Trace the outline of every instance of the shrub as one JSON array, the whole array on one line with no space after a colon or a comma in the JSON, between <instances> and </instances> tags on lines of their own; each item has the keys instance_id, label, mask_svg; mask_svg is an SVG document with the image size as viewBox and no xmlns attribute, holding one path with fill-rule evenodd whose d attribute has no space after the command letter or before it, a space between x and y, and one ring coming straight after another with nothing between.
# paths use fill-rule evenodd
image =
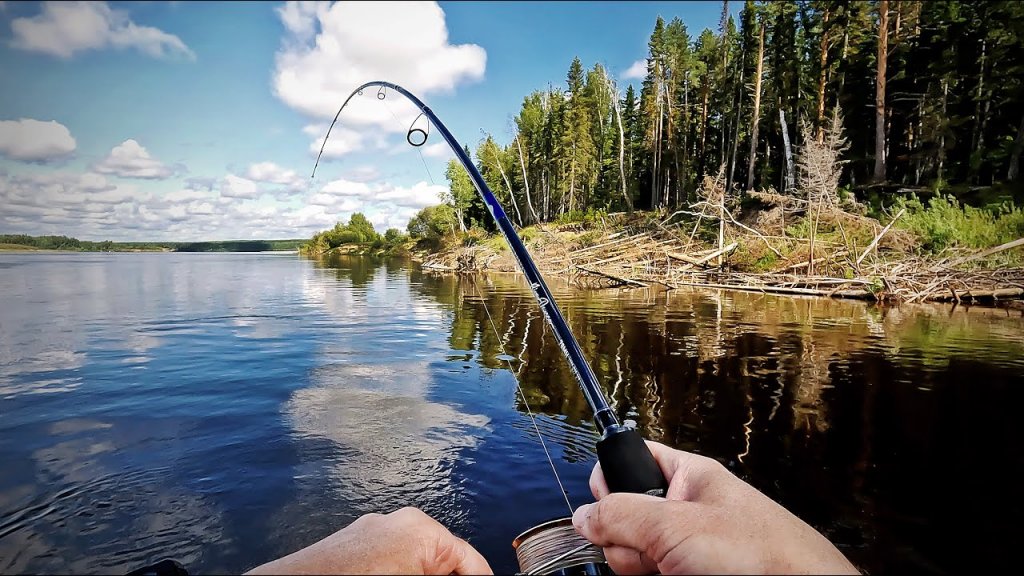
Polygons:
<instances>
[{"instance_id":1,"label":"shrub","mask_svg":"<svg viewBox=\"0 0 1024 576\"><path fill-rule=\"evenodd\" d=\"M907 212L898 225L914 233L919 239L924 250L935 253L951 247L985 248L1011 241L1024 235L1024 210L1007 202L983 207L961 206L953 196L931 198L926 208L917 197L897 202L897 208L905 208Z\"/></svg>"},{"instance_id":2,"label":"shrub","mask_svg":"<svg viewBox=\"0 0 1024 576\"><path fill-rule=\"evenodd\" d=\"M567 224L580 223L589 226L599 223L603 219L607 217L607 213L602 209L598 209L588 208L586 211L576 210L564 213L558 216L556 223L560 225Z\"/></svg>"},{"instance_id":3,"label":"shrub","mask_svg":"<svg viewBox=\"0 0 1024 576\"><path fill-rule=\"evenodd\" d=\"M483 228L476 226L472 226L462 237L461 242L463 246L473 246L481 243L488 239L488 233Z\"/></svg>"},{"instance_id":4,"label":"shrub","mask_svg":"<svg viewBox=\"0 0 1024 576\"><path fill-rule=\"evenodd\" d=\"M407 230L410 236L420 244L436 248L441 246L443 238L454 230L456 222L455 210L447 204L425 207L417 213L410 221L407 226Z\"/></svg>"}]
</instances>

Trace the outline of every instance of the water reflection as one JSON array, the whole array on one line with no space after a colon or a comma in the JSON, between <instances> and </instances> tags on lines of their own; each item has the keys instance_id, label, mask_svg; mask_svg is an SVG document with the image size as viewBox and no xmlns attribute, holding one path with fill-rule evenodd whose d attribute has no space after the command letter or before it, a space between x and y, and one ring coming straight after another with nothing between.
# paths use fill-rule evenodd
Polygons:
<instances>
[{"instance_id":1,"label":"water reflection","mask_svg":"<svg viewBox=\"0 0 1024 576\"><path fill-rule=\"evenodd\" d=\"M172 555L196 573L238 572L311 543L366 512L419 505L479 548L500 573L517 569L509 542L519 531L566 511L515 384L519 379L573 504L586 502L595 441L591 414L532 297L517 276L432 276L407 263L340 256L316 261L277 255L203 254L27 255L0 256L0 572L124 572L142 563ZM551 288L619 417L637 420L646 436L712 456L829 534L864 570L943 572L1008 568L1020 505L1015 472L1024 460L1017 438L1016 413L1024 400L1024 321L1019 311L933 306L874 307L852 302L785 298L743 293L646 290L574 290L553 281Z\"/></svg>"},{"instance_id":2,"label":"water reflection","mask_svg":"<svg viewBox=\"0 0 1024 576\"><path fill-rule=\"evenodd\" d=\"M977 308L953 310L942 306L875 307L856 302L785 298L745 293L637 290L577 291L555 284L553 292L620 419L635 418L648 437L716 458L823 530L864 568L944 570L1005 565L1013 524L993 518L992 509L1021 508L1008 476L991 471L994 461L1021 465L1024 457L1009 428L1024 389L1024 323L1020 312ZM582 395L529 294L516 276L460 277L414 273L417 286L453 308L449 339L452 350L479 350L479 363L500 370L503 350L515 359L511 363L533 411L566 418L564 426L547 426L558 442L571 448L567 453L591 457L593 436L555 433L551 429L588 429L591 415ZM946 546L952 533L979 524L988 527L963 539L957 551ZM959 499L968 485L982 493Z\"/></svg>"}]
</instances>

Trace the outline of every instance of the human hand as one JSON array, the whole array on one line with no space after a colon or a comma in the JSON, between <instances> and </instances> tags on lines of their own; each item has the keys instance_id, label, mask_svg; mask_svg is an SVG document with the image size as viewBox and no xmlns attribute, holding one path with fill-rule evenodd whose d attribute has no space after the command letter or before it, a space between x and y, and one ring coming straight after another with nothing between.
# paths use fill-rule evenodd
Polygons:
<instances>
[{"instance_id":1,"label":"human hand","mask_svg":"<svg viewBox=\"0 0 1024 576\"><path fill-rule=\"evenodd\" d=\"M254 568L245 574L465 574L493 574L487 562L468 542L453 535L442 525L418 509L408 507L385 515L369 514L362 516L348 526L320 541L289 555Z\"/></svg>"},{"instance_id":2,"label":"human hand","mask_svg":"<svg viewBox=\"0 0 1024 576\"><path fill-rule=\"evenodd\" d=\"M639 494L620 493L610 494L599 463L594 469L590 479L591 490L598 502L579 507L572 518L576 530L591 542L603 547L610 567L618 574L654 573L675 574L713 573L830 573L859 574L857 570L825 537L777 503L735 476L713 459L669 448L659 443L646 442L669 483L665 498Z\"/></svg>"}]
</instances>

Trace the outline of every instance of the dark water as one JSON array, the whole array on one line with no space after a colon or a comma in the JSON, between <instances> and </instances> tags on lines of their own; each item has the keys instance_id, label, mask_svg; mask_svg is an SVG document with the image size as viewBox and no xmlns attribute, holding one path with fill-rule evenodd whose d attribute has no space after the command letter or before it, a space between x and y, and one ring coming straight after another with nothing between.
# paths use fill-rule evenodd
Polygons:
<instances>
[{"instance_id":1,"label":"dark water","mask_svg":"<svg viewBox=\"0 0 1024 576\"><path fill-rule=\"evenodd\" d=\"M529 293L513 275L475 279L428 275L409 265L350 258L314 262L284 254L0 254L0 572L122 572L169 555L196 573L241 571L320 539L366 512L418 505L478 547L499 572L517 569L509 542L519 531L567 512L516 391L512 369L522 381L574 506L591 500L585 482L595 459L588 410ZM577 291L551 286L621 418L634 418L650 438L714 457L827 534L865 571L957 573L1010 568L1021 517L1019 412L1024 402L1024 320L1019 312L918 306L884 309L853 303L714 292Z\"/></svg>"}]
</instances>

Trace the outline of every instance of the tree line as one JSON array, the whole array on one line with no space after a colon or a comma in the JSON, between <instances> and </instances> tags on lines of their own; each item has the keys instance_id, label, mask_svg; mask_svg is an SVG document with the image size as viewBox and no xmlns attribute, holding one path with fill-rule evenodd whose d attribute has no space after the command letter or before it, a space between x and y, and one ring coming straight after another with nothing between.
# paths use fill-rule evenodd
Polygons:
<instances>
[{"instance_id":1,"label":"tree line","mask_svg":"<svg viewBox=\"0 0 1024 576\"><path fill-rule=\"evenodd\" d=\"M166 251L189 252L256 252L278 250L295 250L306 241L297 239L285 240L240 240L193 242L136 242L90 241L62 235L49 235L35 236L20 234L0 235L0 246L4 245L45 250L56 250L90 252L117 251Z\"/></svg>"},{"instance_id":2,"label":"tree line","mask_svg":"<svg viewBox=\"0 0 1024 576\"><path fill-rule=\"evenodd\" d=\"M657 18L648 44L647 71L638 92L631 84L623 89L599 62L586 69L578 57L570 63L565 84L528 93L514 118L511 141L501 144L488 134L475 149L477 167L518 225L576 217L588 212L678 207L694 199L703 175L722 173L728 193L742 195L746 190L771 188L783 193L796 193L799 151L811 139L821 144L835 121L847 139L840 184L848 189L874 187L889 191L899 187L947 192L1019 182L1024 135L1024 3L1010 1L812 0L793 2L746 2L736 22L725 0L718 29L692 34L680 18ZM446 201L463 229L474 222L488 227L487 214L461 167L452 159L447 172L450 188Z\"/></svg>"}]
</instances>

